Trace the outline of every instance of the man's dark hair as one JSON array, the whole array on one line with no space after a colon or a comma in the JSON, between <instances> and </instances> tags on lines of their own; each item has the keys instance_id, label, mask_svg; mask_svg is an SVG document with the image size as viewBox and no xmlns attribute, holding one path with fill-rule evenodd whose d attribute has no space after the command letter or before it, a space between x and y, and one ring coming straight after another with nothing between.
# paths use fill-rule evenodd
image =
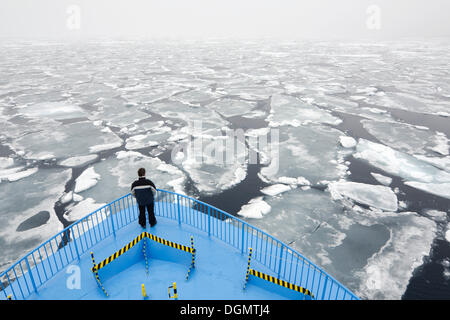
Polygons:
<instances>
[{"instance_id":1,"label":"man's dark hair","mask_svg":"<svg viewBox=\"0 0 450 320\"><path fill-rule=\"evenodd\" d=\"M141 177L145 176L145 172L146 172L144 168L140 168L138 171L138 176Z\"/></svg>"}]
</instances>

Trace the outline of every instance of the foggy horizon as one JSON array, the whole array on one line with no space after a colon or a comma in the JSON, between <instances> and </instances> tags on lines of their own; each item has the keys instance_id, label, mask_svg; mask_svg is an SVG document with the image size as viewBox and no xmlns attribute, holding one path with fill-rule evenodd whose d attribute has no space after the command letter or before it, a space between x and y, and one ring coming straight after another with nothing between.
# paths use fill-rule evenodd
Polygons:
<instances>
[{"instance_id":1,"label":"foggy horizon","mask_svg":"<svg viewBox=\"0 0 450 320\"><path fill-rule=\"evenodd\" d=\"M144 0L118 1L113 2L102 0L87 1L83 0L42 0L38 2L27 0L3 0L0 5L0 38L75 40L85 40L102 38L115 39L239 39L331 40L392 40L408 38L441 38L450 36L450 23L447 18L447 14L450 10L450 2L443 0L426 1L420 0L402 0L392 1L344 0L339 2L328 0L310 1L286 0L281 3L273 0L221 1L217 0L165 1Z\"/></svg>"}]
</instances>

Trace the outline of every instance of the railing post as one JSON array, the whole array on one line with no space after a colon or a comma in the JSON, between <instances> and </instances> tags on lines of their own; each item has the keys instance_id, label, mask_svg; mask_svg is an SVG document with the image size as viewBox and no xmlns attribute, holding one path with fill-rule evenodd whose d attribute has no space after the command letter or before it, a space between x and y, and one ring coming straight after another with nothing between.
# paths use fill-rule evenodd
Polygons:
<instances>
[{"instance_id":1,"label":"railing post","mask_svg":"<svg viewBox=\"0 0 450 320\"><path fill-rule=\"evenodd\" d=\"M211 217L210 208L208 205L208 236L210 236L210 219Z\"/></svg>"},{"instance_id":2,"label":"railing post","mask_svg":"<svg viewBox=\"0 0 450 320\"><path fill-rule=\"evenodd\" d=\"M324 300L324 298L326 290L328 278L327 274L325 280L325 281L323 289L323 291L322 295L321 300Z\"/></svg>"},{"instance_id":3,"label":"railing post","mask_svg":"<svg viewBox=\"0 0 450 320\"><path fill-rule=\"evenodd\" d=\"M181 227L181 220L180 209L180 205L179 196L177 193L177 206L178 222Z\"/></svg>"},{"instance_id":4,"label":"railing post","mask_svg":"<svg viewBox=\"0 0 450 320\"><path fill-rule=\"evenodd\" d=\"M108 204L110 212L111 221L113 234L114 236L115 239L116 237L115 228L113 216L113 212L112 209L111 204Z\"/></svg>"},{"instance_id":5,"label":"railing post","mask_svg":"<svg viewBox=\"0 0 450 320\"><path fill-rule=\"evenodd\" d=\"M74 236L73 237L73 241L77 255L78 260L80 260L80 256L76 242L76 240ZM68 237L68 243L70 243L70 238L67 234L66 232L66 236ZM73 228L69 229L71 230L73 235L74 235L73 230Z\"/></svg>"},{"instance_id":6,"label":"railing post","mask_svg":"<svg viewBox=\"0 0 450 320\"><path fill-rule=\"evenodd\" d=\"M242 221L241 225L242 224L241 240L241 254L243 254L244 248L244 227L245 225Z\"/></svg>"},{"instance_id":7,"label":"railing post","mask_svg":"<svg viewBox=\"0 0 450 320\"><path fill-rule=\"evenodd\" d=\"M281 248L279 261L278 272L278 278L280 278L281 269L282 259L283 251L284 247L282 243L281 246Z\"/></svg>"},{"instance_id":8,"label":"railing post","mask_svg":"<svg viewBox=\"0 0 450 320\"><path fill-rule=\"evenodd\" d=\"M31 269L28 261L28 257L27 255L25 259L27 267L30 278L35 291L37 294L37 287L35 283L34 279L32 275Z\"/></svg>"}]
</instances>

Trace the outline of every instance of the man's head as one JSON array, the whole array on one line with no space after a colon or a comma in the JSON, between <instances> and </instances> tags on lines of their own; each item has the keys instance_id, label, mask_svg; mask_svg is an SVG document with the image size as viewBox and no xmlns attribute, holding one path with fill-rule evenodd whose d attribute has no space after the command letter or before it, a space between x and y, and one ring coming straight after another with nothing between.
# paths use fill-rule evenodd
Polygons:
<instances>
[{"instance_id":1,"label":"man's head","mask_svg":"<svg viewBox=\"0 0 450 320\"><path fill-rule=\"evenodd\" d=\"M138 176L140 177L144 177L145 175L145 169L144 168L140 168L138 171Z\"/></svg>"}]
</instances>

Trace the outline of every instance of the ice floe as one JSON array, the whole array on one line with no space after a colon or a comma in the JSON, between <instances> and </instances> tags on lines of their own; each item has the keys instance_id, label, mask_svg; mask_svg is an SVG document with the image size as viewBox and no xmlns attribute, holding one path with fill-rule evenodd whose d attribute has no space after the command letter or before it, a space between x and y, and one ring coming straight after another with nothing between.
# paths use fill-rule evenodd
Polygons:
<instances>
[{"instance_id":1,"label":"ice floe","mask_svg":"<svg viewBox=\"0 0 450 320\"><path fill-rule=\"evenodd\" d=\"M392 149L386 146L368 141L364 139L360 139L357 148L357 152L353 157L364 159L374 166L389 173L400 177L407 181L405 184L430 193L446 197L448 197L448 186L450 182L450 173L439 169L429 163L421 161L415 157L409 155Z\"/></svg>"},{"instance_id":2,"label":"ice floe","mask_svg":"<svg viewBox=\"0 0 450 320\"><path fill-rule=\"evenodd\" d=\"M110 149L116 148L122 146L122 140L112 132L102 132L101 129L86 121L51 127L43 127L40 131L22 136L11 143L11 148L17 152L24 151L24 158L41 160L55 158L66 158L79 156Z\"/></svg>"},{"instance_id":3,"label":"ice floe","mask_svg":"<svg viewBox=\"0 0 450 320\"><path fill-rule=\"evenodd\" d=\"M72 207L64 214L65 218L69 220L70 221L77 221L105 205L105 203L97 203L91 198L87 198L83 200L82 200Z\"/></svg>"},{"instance_id":4,"label":"ice floe","mask_svg":"<svg viewBox=\"0 0 450 320\"><path fill-rule=\"evenodd\" d=\"M339 130L317 125L308 125L310 126L290 127L279 127L279 142L271 141L266 147L259 149L261 156L267 159L268 165L261 169L261 177L265 180L275 182L281 177L286 177L295 178L302 177L309 181L312 185L324 180L337 180L345 176L347 171L347 165L345 165L344 157L349 151L339 146L339 137L343 134Z\"/></svg>"},{"instance_id":5,"label":"ice floe","mask_svg":"<svg viewBox=\"0 0 450 320\"><path fill-rule=\"evenodd\" d=\"M322 110L315 106L309 105L296 98L282 95L273 95L271 101L271 110L268 118L270 127L278 127L286 125L299 126L303 124L307 124L312 122L317 123L325 123L337 125L342 122L342 120L331 115L329 112Z\"/></svg>"},{"instance_id":6,"label":"ice floe","mask_svg":"<svg viewBox=\"0 0 450 320\"><path fill-rule=\"evenodd\" d=\"M94 169L101 177L94 186L80 193L85 199L91 198L98 203L108 203L113 199L118 198L130 192L132 182L137 179L137 170L142 167L146 169L146 177L154 182L157 188L184 193L185 174L175 166L166 163L157 158L147 156L135 151L119 151L112 157L96 163L92 165Z\"/></svg>"},{"instance_id":7,"label":"ice floe","mask_svg":"<svg viewBox=\"0 0 450 320\"><path fill-rule=\"evenodd\" d=\"M342 181L340 182L333 182L327 185L333 199L338 200L342 199L343 196L365 205L387 211L398 211L398 202L397 197L393 191L388 187L377 185L372 185L353 182Z\"/></svg>"},{"instance_id":8,"label":"ice floe","mask_svg":"<svg viewBox=\"0 0 450 320\"><path fill-rule=\"evenodd\" d=\"M91 166L82 173L75 181L75 185L74 192L77 193L87 190L92 187L96 185L99 179L100 181L101 177L101 176L95 172L94 168Z\"/></svg>"},{"instance_id":9,"label":"ice floe","mask_svg":"<svg viewBox=\"0 0 450 320\"><path fill-rule=\"evenodd\" d=\"M389 186L392 182L392 178L379 174L370 172L372 173L370 173L377 181L386 186Z\"/></svg>"},{"instance_id":10,"label":"ice floe","mask_svg":"<svg viewBox=\"0 0 450 320\"><path fill-rule=\"evenodd\" d=\"M430 150L443 155L448 155L448 139L441 133L434 133L428 130L419 129L415 126L402 123L393 122L389 123L379 121L363 120L361 122L368 131L379 140L388 146L396 150L408 153L412 155L420 154L424 155L431 152L427 151Z\"/></svg>"},{"instance_id":11,"label":"ice floe","mask_svg":"<svg viewBox=\"0 0 450 320\"><path fill-rule=\"evenodd\" d=\"M263 199L263 197L258 197L251 200L250 200L248 204L242 206L240 210L237 214L246 218L259 219L263 218L262 217L270 212L271 208Z\"/></svg>"},{"instance_id":12,"label":"ice floe","mask_svg":"<svg viewBox=\"0 0 450 320\"><path fill-rule=\"evenodd\" d=\"M70 104L66 102L41 102L34 104L29 105L19 108L18 110L21 114L28 117L37 118L46 118L58 120L86 117L87 113L83 109L76 105Z\"/></svg>"},{"instance_id":13,"label":"ice floe","mask_svg":"<svg viewBox=\"0 0 450 320\"><path fill-rule=\"evenodd\" d=\"M60 165L66 167L80 167L86 165L95 161L98 159L98 155L94 154L90 155L88 155L72 157L66 159L59 162L57 163Z\"/></svg>"},{"instance_id":14,"label":"ice floe","mask_svg":"<svg viewBox=\"0 0 450 320\"><path fill-rule=\"evenodd\" d=\"M270 196L274 196L280 194L289 190L291 190L291 187L287 185L281 184L277 184L267 187L263 188L261 191L262 193Z\"/></svg>"},{"instance_id":15,"label":"ice floe","mask_svg":"<svg viewBox=\"0 0 450 320\"><path fill-rule=\"evenodd\" d=\"M1 199L8 199L8 201L0 201L0 208L0 241L4 247L2 247L2 254L0 257L0 265L4 266L5 264L16 260L35 247L52 236L63 228L63 226L58 219L54 210L54 205L63 193L66 185L71 176L71 170L51 169L41 169L34 174L12 183L7 184L3 183L0 184L0 195ZM35 227L20 231L16 231L23 222L43 211L49 212L49 219L40 224Z\"/></svg>"},{"instance_id":16,"label":"ice floe","mask_svg":"<svg viewBox=\"0 0 450 320\"><path fill-rule=\"evenodd\" d=\"M353 148L355 147L357 143L355 139L351 137L344 136L340 136L339 138L340 140L340 144L345 148Z\"/></svg>"}]
</instances>

